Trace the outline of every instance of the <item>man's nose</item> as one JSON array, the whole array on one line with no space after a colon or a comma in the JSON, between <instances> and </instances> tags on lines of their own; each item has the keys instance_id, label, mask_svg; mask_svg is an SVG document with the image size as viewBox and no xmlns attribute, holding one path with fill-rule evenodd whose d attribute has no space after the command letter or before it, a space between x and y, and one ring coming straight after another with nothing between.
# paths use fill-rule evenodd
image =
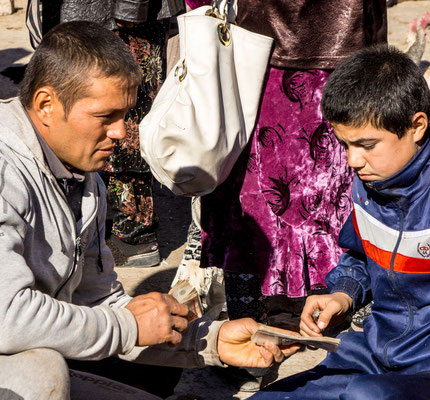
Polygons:
<instances>
[{"instance_id":1,"label":"man's nose","mask_svg":"<svg viewBox=\"0 0 430 400\"><path fill-rule=\"evenodd\" d=\"M110 125L107 132L107 136L112 139L115 139L120 140L125 138L126 137L126 133L125 124L123 119L117 121Z\"/></svg>"}]
</instances>

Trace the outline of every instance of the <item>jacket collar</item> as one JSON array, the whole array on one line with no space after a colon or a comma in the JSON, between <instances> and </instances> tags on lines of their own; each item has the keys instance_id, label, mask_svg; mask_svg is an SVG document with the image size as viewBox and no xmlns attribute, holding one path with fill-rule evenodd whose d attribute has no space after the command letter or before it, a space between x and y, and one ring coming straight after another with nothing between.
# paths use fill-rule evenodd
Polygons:
<instances>
[{"instance_id":1,"label":"jacket collar","mask_svg":"<svg viewBox=\"0 0 430 400\"><path fill-rule=\"evenodd\" d=\"M399 201L404 205L409 204L421 195L430 186L430 139L427 139L421 148L405 167L392 176L386 179L374 182L364 183L365 187L374 191L386 198L390 198L395 201Z\"/></svg>"}]
</instances>

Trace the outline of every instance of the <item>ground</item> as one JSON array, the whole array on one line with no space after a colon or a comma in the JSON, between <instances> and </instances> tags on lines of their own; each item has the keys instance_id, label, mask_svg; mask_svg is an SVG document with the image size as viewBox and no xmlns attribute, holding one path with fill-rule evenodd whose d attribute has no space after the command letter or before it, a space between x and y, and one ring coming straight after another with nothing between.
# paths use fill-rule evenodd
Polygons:
<instances>
[{"instance_id":1,"label":"ground","mask_svg":"<svg viewBox=\"0 0 430 400\"><path fill-rule=\"evenodd\" d=\"M185 246L187 228L190 221L190 199L176 197L166 189L156 185L155 190L155 206L160 218L158 233L163 261L160 266L148 269L128 268L117 268L119 278L123 283L127 292L132 295L144 293L151 291L167 291L174 276ZM16 12L8 16L0 16L0 100L17 95L17 85L9 78L3 75L10 76L9 70L4 72L7 67L25 65L31 56L32 52L25 23L26 0L15 0ZM209 368L185 371L177 388L174 395L168 400L190 399L208 400L231 399L245 399L249 397L249 393L239 392L231 385L222 380ZM430 10L430 1L404 1L388 10L388 24L389 42L402 50L406 48L406 38L408 25L410 21ZM291 357L282 363L278 372L278 378L287 376L310 368L319 362L324 356L324 352L320 350L316 351L306 350ZM427 46L423 59L423 65L428 65L430 58L430 46Z\"/></svg>"}]
</instances>

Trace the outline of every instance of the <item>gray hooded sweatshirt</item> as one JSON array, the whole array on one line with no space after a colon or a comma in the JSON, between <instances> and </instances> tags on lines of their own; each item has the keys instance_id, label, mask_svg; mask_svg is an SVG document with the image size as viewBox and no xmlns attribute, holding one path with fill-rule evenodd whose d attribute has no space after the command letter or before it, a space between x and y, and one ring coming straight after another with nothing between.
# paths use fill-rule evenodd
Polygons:
<instances>
[{"instance_id":1,"label":"gray hooded sweatshirt","mask_svg":"<svg viewBox=\"0 0 430 400\"><path fill-rule=\"evenodd\" d=\"M135 347L137 336L137 326L133 314L124 307L131 299L124 291L113 269L114 261L111 253L104 240L104 232L106 208L105 188L97 173L86 173L82 202L82 218L77 222L62 190L46 163L37 136L26 112L17 98L0 102L0 323L0 354L12 354L30 349L45 347L57 350L66 358L81 359L99 359L116 354L136 353L130 359L141 358L143 348ZM152 364L151 355L157 359L155 363L186 366L200 366L206 363L220 365L216 350L216 336L220 325L201 321L191 329L182 349L179 363L175 362L175 351L166 347L167 360L163 355L162 348L147 351L149 358L146 362ZM183 356L191 352L191 361ZM98 263L99 254L102 260L103 268ZM206 337L199 340L199 331Z\"/></svg>"}]
</instances>

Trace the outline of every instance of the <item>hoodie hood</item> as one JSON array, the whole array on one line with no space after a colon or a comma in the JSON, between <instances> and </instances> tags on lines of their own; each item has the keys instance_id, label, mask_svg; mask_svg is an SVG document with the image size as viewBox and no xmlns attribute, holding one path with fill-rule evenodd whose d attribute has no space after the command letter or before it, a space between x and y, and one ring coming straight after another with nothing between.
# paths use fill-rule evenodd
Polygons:
<instances>
[{"instance_id":1,"label":"hoodie hood","mask_svg":"<svg viewBox=\"0 0 430 400\"><path fill-rule=\"evenodd\" d=\"M6 144L16 152L22 156L29 158L37 158L39 161L44 163L43 153L35 134L33 125L24 107L18 98L11 98L13 99L3 100L0 101L0 113L3 115L9 115L9 118L3 118L0 122L1 131L7 132L7 134L3 134L0 136L0 140Z\"/></svg>"}]
</instances>

